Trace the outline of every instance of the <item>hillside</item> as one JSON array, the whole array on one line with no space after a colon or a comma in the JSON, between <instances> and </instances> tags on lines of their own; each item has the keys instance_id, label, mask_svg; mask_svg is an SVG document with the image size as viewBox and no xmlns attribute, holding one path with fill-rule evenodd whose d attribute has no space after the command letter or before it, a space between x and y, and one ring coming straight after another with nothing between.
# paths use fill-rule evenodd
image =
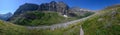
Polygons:
<instances>
[{"instance_id":1,"label":"hillside","mask_svg":"<svg viewBox=\"0 0 120 35\"><path fill-rule=\"evenodd\" d=\"M27 29L26 28L22 26L16 25L15 24L3 21L0 20L0 35L21 35L28 32L26 32ZM23 34L20 34L21 33Z\"/></svg>"},{"instance_id":2,"label":"hillside","mask_svg":"<svg viewBox=\"0 0 120 35\"><path fill-rule=\"evenodd\" d=\"M116 4L112 6L108 6L104 9L108 9L119 8L120 6L120 4Z\"/></svg>"},{"instance_id":3,"label":"hillside","mask_svg":"<svg viewBox=\"0 0 120 35\"><path fill-rule=\"evenodd\" d=\"M120 35L120 27L119 29L120 25L120 8L118 7L119 8L115 8L102 11L98 14L90 18L85 21L79 23L82 23L82 25L84 32L85 35Z\"/></svg>"},{"instance_id":4,"label":"hillside","mask_svg":"<svg viewBox=\"0 0 120 35\"><path fill-rule=\"evenodd\" d=\"M75 28L72 29L76 29L74 30L70 29L70 31L68 27L68 29L58 29L54 30L46 29L33 29L33 30L26 28L28 27L16 25L8 22L0 21L0 35L76 35L78 33L78 35L79 35L79 31L78 31L79 29L76 30L77 29ZM76 31L78 32L74 32L75 31Z\"/></svg>"}]
</instances>

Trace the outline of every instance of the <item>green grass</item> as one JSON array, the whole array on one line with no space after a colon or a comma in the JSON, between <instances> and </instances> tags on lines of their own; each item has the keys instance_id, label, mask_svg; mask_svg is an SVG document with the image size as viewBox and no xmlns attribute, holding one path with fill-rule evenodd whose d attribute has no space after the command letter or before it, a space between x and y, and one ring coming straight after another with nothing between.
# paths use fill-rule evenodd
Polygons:
<instances>
[{"instance_id":1,"label":"green grass","mask_svg":"<svg viewBox=\"0 0 120 35\"><path fill-rule=\"evenodd\" d=\"M79 35L79 32L80 26L75 26L71 25L67 28L59 28L54 30L46 29L34 29L30 30L32 29L28 29L24 26L21 26L17 25L7 22L0 21L0 35Z\"/></svg>"},{"instance_id":2,"label":"green grass","mask_svg":"<svg viewBox=\"0 0 120 35\"><path fill-rule=\"evenodd\" d=\"M119 29L120 25L120 9L119 9L112 11L113 10L108 10L101 12L97 15L95 15L95 16L90 18L83 22L82 26L85 32L85 35L120 35L120 27Z\"/></svg>"},{"instance_id":3,"label":"green grass","mask_svg":"<svg viewBox=\"0 0 120 35\"><path fill-rule=\"evenodd\" d=\"M8 22L0 21L0 35L21 35L29 32L25 31L28 30L26 28L22 26L16 25L13 24Z\"/></svg>"}]
</instances>

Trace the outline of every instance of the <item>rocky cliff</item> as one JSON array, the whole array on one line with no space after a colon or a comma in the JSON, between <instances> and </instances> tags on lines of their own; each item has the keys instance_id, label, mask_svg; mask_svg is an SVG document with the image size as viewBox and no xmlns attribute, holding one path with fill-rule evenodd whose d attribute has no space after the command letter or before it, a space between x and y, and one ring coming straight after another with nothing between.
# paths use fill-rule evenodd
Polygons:
<instances>
[{"instance_id":1,"label":"rocky cliff","mask_svg":"<svg viewBox=\"0 0 120 35\"><path fill-rule=\"evenodd\" d=\"M63 2L57 2L53 1L49 3L44 3L40 5L38 10L43 11L50 11L59 12L63 14L67 14L66 13L69 8L69 6Z\"/></svg>"}]
</instances>

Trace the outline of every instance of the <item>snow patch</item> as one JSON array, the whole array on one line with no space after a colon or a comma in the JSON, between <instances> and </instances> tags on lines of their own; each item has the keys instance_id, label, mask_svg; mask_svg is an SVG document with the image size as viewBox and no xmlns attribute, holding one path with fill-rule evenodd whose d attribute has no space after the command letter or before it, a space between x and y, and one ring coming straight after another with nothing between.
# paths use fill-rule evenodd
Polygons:
<instances>
[{"instance_id":1,"label":"snow patch","mask_svg":"<svg viewBox=\"0 0 120 35\"><path fill-rule=\"evenodd\" d=\"M67 15L63 15L65 17L69 17Z\"/></svg>"}]
</instances>

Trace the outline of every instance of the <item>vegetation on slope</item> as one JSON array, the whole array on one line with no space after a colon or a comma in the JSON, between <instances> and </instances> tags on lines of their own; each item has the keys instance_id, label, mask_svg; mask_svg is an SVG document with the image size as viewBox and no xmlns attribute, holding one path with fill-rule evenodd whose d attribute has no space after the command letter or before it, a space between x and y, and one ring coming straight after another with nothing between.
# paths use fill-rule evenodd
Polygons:
<instances>
[{"instance_id":1,"label":"vegetation on slope","mask_svg":"<svg viewBox=\"0 0 120 35\"><path fill-rule=\"evenodd\" d=\"M79 31L80 27L78 26L70 26L67 28L61 28L52 30L50 29L28 29L27 27L23 26L16 25L8 22L0 21L0 35L79 35Z\"/></svg>"},{"instance_id":2,"label":"vegetation on slope","mask_svg":"<svg viewBox=\"0 0 120 35\"><path fill-rule=\"evenodd\" d=\"M104 9L106 10L107 9L119 8L120 8L120 4L117 4L112 6L108 6Z\"/></svg>"},{"instance_id":3,"label":"vegetation on slope","mask_svg":"<svg viewBox=\"0 0 120 35\"><path fill-rule=\"evenodd\" d=\"M16 25L13 24L8 22L0 21L0 35L21 35L25 34L28 35L25 33L29 33L25 30L27 30L25 27Z\"/></svg>"},{"instance_id":4,"label":"vegetation on slope","mask_svg":"<svg viewBox=\"0 0 120 35\"><path fill-rule=\"evenodd\" d=\"M33 11L34 12L29 12L24 14L21 16L20 17L22 18L17 18L19 19L14 22L15 23L21 25L28 25L32 26L43 25L50 25L63 22L67 21L67 18L63 17L63 16L56 12L45 12Z\"/></svg>"},{"instance_id":5,"label":"vegetation on slope","mask_svg":"<svg viewBox=\"0 0 120 35\"><path fill-rule=\"evenodd\" d=\"M83 22L81 23L83 23L82 26L84 30L85 33L83 34L88 35L120 35L120 27L119 29L120 25L120 8L115 8L117 9L113 9L109 10L111 9L103 11L102 11L98 14L93 17L90 18Z\"/></svg>"}]
</instances>

